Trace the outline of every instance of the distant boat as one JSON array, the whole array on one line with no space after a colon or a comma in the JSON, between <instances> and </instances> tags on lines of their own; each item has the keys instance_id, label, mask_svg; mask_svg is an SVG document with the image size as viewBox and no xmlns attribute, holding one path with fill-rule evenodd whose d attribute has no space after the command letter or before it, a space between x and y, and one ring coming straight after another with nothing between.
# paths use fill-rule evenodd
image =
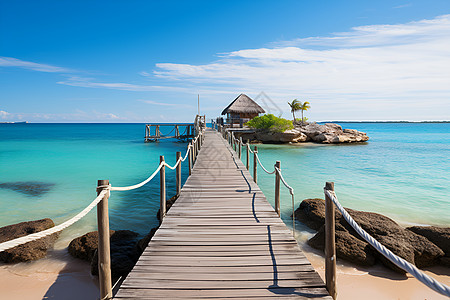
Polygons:
<instances>
[{"instance_id":1,"label":"distant boat","mask_svg":"<svg viewBox=\"0 0 450 300\"><path fill-rule=\"evenodd\" d=\"M0 122L0 124L24 124L29 122L26 121L22 121L18 122Z\"/></svg>"}]
</instances>

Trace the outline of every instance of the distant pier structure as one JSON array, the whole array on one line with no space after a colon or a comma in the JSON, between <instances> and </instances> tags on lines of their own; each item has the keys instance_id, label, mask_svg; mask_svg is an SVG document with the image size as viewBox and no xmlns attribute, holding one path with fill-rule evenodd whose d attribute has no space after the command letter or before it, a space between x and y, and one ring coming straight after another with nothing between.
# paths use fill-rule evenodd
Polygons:
<instances>
[{"instance_id":1,"label":"distant pier structure","mask_svg":"<svg viewBox=\"0 0 450 300\"><path fill-rule=\"evenodd\" d=\"M206 125L205 120L205 115L196 115L194 123L161 123L145 124L145 142L153 142L157 141L161 139L168 139L173 138L181 140L185 140L194 138ZM172 128L168 134L162 134L161 129L163 127L170 127Z\"/></svg>"}]
</instances>

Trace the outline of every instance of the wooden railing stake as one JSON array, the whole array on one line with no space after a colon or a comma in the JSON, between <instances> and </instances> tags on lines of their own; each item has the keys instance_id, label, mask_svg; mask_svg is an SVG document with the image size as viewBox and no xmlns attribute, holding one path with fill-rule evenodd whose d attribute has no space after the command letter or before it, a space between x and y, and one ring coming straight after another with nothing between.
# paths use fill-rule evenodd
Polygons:
<instances>
[{"instance_id":1,"label":"wooden railing stake","mask_svg":"<svg viewBox=\"0 0 450 300\"><path fill-rule=\"evenodd\" d=\"M100 299L111 299L113 295L112 294L111 259L110 258L110 237L109 224L108 205L109 191L98 204L97 207L98 236L98 267L99 273L100 295ZM105 189L108 184L109 186L109 180L98 180L97 196L99 195L103 189Z\"/></svg>"},{"instance_id":2,"label":"wooden railing stake","mask_svg":"<svg viewBox=\"0 0 450 300\"><path fill-rule=\"evenodd\" d=\"M193 151L192 142L190 142L188 146L189 152L188 158L189 168L189 175L193 174L192 173L193 157Z\"/></svg>"},{"instance_id":3,"label":"wooden railing stake","mask_svg":"<svg viewBox=\"0 0 450 300\"><path fill-rule=\"evenodd\" d=\"M246 166L247 170L249 170L249 161L250 161L249 157L250 153L249 148L249 140L247 140L246 145L246 155L247 153L246 159L247 157Z\"/></svg>"},{"instance_id":4,"label":"wooden railing stake","mask_svg":"<svg viewBox=\"0 0 450 300\"><path fill-rule=\"evenodd\" d=\"M257 163L258 165L257 158L257 152L258 154L257 146L255 146L254 149L254 155L253 172L253 178L255 183L257 183Z\"/></svg>"},{"instance_id":5,"label":"wooden railing stake","mask_svg":"<svg viewBox=\"0 0 450 300\"><path fill-rule=\"evenodd\" d=\"M239 142L239 150L238 155L239 159L241 159L242 147L242 137L240 137L239 140L238 144Z\"/></svg>"},{"instance_id":6,"label":"wooden railing stake","mask_svg":"<svg viewBox=\"0 0 450 300\"><path fill-rule=\"evenodd\" d=\"M277 213L280 218L280 176L278 172L276 170L275 175L275 210ZM281 164L280 161L276 161L275 167L279 169Z\"/></svg>"},{"instance_id":7,"label":"wooden railing stake","mask_svg":"<svg viewBox=\"0 0 450 300\"><path fill-rule=\"evenodd\" d=\"M335 214L334 205L331 199L325 194L325 268L326 286L328 291L334 300L337 298L336 281L336 258L335 235ZM334 191L334 182L326 182L325 189L329 191Z\"/></svg>"},{"instance_id":8,"label":"wooden railing stake","mask_svg":"<svg viewBox=\"0 0 450 300\"><path fill-rule=\"evenodd\" d=\"M181 160L180 162L176 168L176 195L179 195L181 191ZM176 162L178 162L181 158L181 152L176 152Z\"/></svg>"},{"instance_id":9,"label":"wooden railing stake","mask_svg":"<svg viewBox=\"0 0 450 300\"><path fill-rule=\"evenodd\" d=\"M160 222L161 224L166 214L166 193L165 174L165 166L163 165L160 170ZM160 163L163 162L164 162L164 156L160 156Z\"/></svg>"}]
</instances>

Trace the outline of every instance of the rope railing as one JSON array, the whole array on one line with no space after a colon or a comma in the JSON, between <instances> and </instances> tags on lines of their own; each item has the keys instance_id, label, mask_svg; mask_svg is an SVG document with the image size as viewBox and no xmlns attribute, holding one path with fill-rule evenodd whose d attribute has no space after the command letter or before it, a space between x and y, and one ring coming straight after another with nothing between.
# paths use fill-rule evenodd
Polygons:
<instances>
[{"instance_id":1,"label":"rope railing","mask_svg":"<svg viewBox=\"0 0 450 300\"><path fill-rule=\"evenodd\" d=\"M102 213L98 213L99 216L105 214L98 221L99 241L98 245L99 263L104 266L108 265L109 267L99 268L100 294L100 299L108 299L112 298L111 276L109 246L106 252L100 249L102 244L109 243L109 218L107 214L107 203L110 195L110 191L127 191L136 189L141 187L150 182L159 172L161 175L161 197L160 206L161 216L160 221L162 222L166 210L165 197L165 167L176 171L177 195L181 189L181 171L180 167L182 162L189 158L189 175L191 171L195 159L203 143L204 137L203 135L204 129L200 127L200 129L195 137L190 143L184 157L181 157L181 153L177 151L177 160L174 166L171 166L164 161L164 156L160 157L160 163L153 173L147 179L135 185L119 187L111 186L107 180L100 180L97 189L98 195L88 206L79 213L70 219L58 225L48 229L1 243L0 244L0 252L37 240L61 231L77 222L89 213L93 208L97 206L97 210L101 209ZM102 208L98 207L103 203Z\"/></svg>"},{"instance_id":2,"label":"rope railing","mask_svg":"<svg viewBox=\"0 0 450 300\"><path fill-rule=\"evenodd\" d=\"M257 180L257 164L261 167L263 171L270 175L275 174L275 210L280 217L280 191L279 186L280 180L288 190L291 196L292 204L292 214L293 234L295 238L295 200L294 189L287 183L282 174L281 168L279 166L281 162L277 162L274 166L274 170L270 171L264 166L260 160L256 146L254 151L252 151L248 142L244 144L247 149L247 157L246 166L249 170L249 159L250 153L253 154L254 158L253 178L256 184ZM218 131L222 132L224 139L229 141L232 149L238 152L238 157L241 158L240 152L242 151L242 147L241 147L243 143L241 138L236 138L233 133L228 132L230 131L223 131L223 127L218 127Z\"/></svg>"},{"instance_id":3,"label":"rope railing","mask_svg":"<svg viewBox=\"0 0 450 300\"><path fill-rule=\"evenodd\" d=\"M342 206L339 202L336 195L333 190L328 189L328 182L325 191L325 201L330 201L335 205L342 214L345 220L352 226L354 230L380 253L395 265L413 276L428 287L441 294L450 297L450 287L437 281L421 271L414 265L402 258L397 256L391 251L376 240L357 224L354 220ZM334 226L334 211L326 202L326 216L325 225L326 237L331 236L333 238L326 238L325 252L326 260L326 281L327 289L335 300L337 296L336 287L336 264ZM268 174L275 174L278 181L279 179L289 191L292 198L292 202L293 232L295 232L295 215L294 217L295 208L294 189L288 184L283 176L279 163L275 164L273 172L268 171L266 167L261 163L256 146L253 152L248 142L246 143L247 151L247 169L248 167L248 161L250 152L254 157L254 181L257 182L256 167L258 165ZM238 144L243 142L235 137L234 134L224 130L223 137L229 141L233 149L233 144ZM275 188L275 211L280 204L276 202L279 198L279 190L277 191L277 180ZM331 185L334 190L334 184L331 184ZM220 126L219 130L223 130Z\"/></svg>"},{"instance_id":4,"label":"rope railing","mask_svg":"<svg viewBox=\"0 0 450 300\"><path fill-rule=\"evenodd\" d=\"M334 191L324 189L325 195L331 200L341 213L345 219L357 233L380 253L386 258L398 267L405 271L409 273L422 283L437 292L450 298L450 287L447 286L437 281L433 278L429 276L421 271L415 266L404 259L396 255L390 250L383 245L375 239L356 223L356 222L339 202L336 195Z\"/></svg>"},{"instance_id":5,"label":"rope railing","mask_svg":"<svg viewBox=\"0 0 450 300\"><path fill-rule=\"evenodd\" d=\"M31 242L52 234L59 232L77 222L91 211L103 198L110 191L106 190L103 190L88 206L79 213L70 219L61 224L45 230L25 236L4 242L0 244L0 252L7 250L26 243Z\"/></svg>"}]
</instances>

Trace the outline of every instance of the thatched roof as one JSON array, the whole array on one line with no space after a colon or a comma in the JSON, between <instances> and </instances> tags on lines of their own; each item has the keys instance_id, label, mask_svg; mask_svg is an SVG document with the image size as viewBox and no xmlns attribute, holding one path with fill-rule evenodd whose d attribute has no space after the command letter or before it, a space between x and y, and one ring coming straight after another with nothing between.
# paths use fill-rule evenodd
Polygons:
<instances>
[{"instance_id":1,"label":"thatched roof","mask_svg":"<svg viewBox=\"0 0 450 300\"><path fill-rule=\"evenodd\" d=\"M228 113L265 113L265 110L260 106L253 100L245 94L241 94L224 109L221 114L224 115Z\"/></svg>"}]
</instances>

